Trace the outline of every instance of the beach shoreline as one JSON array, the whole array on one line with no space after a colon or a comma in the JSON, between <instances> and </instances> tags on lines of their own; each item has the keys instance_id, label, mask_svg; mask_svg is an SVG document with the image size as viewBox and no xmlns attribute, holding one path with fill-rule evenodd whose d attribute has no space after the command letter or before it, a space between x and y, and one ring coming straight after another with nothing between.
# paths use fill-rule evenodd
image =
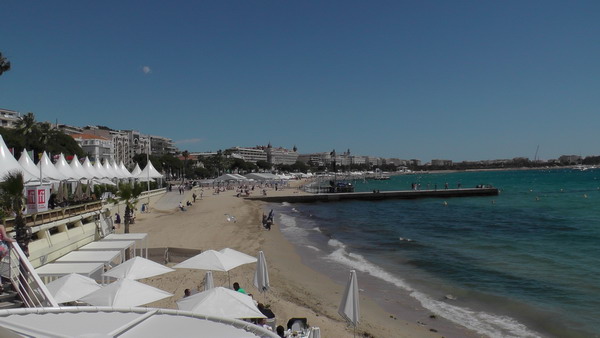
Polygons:
<instances>
[{"instance_id":1,"label":"beach shoreline","mask_svg":"<svg viewBox=\"0 0 600 338\"><path fill-rule=\"evenodd\" d=\"M213 194L212 190L204 189L203 200L197 200L185 213L175 209L171 211L154 211L148 214L140 214L130 232L145 232L149 234L149 247L178 247L204 250L213 249L218 250L228 247L256 256L259 250L264 251L267 259L272 289L261 295L253 285L254 264L248 264L232 270L229 274L231 282L237 281L260 302L268 304L277 316L277 324L285 327L288 319L295 317L306 317L310 326L319 326L324 337L349 337L353 335L353 331L336 312L345 286L335 282L328 276L306 265L296 247L285 238L276 223L270 232L262 228L261 217L268 207L266 202L249 201L236 197L235 189ZM365 337L477 337L477 334L442 318L430 319L427 310L421 307L406 293L399 292L393 303L406 304L401 311L392 312L361 291L360 297L361 321L356 331ZM186 288L203 290L202 280L206 271L182 269L168 274L147 279L146 283L173 293L175 296L148 305L154 307L177 309L175 301L181 298ZM303 193L295 187L305 182L296 180L289 188L277 190L269 189L267 193L281 195ZM215 285L225 285L229 283L226 273L215 272ZM191 200L192 191L188 191L181 197L182 201ZM419 321L414 318L428 318ZM234 216L234 221L228 216Z\"/></svg>"}]
</instances>

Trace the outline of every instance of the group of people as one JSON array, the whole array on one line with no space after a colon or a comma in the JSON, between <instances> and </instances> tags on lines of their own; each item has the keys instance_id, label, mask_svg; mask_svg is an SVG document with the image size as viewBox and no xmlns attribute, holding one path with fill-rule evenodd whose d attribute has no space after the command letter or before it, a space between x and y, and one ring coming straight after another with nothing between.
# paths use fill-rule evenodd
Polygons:
<instances>
[{"instance_id":1,"label":"group of people","mask_svg":"<svg viewBox=\"0 0 600 338\"><path fill-rule=\"evenodd\" d=\"M268 216L263 213L262 218L262 224L265 229L270 230L273 224L274 220L274 212L272 208Z\"/></svg>"}]
</instances>

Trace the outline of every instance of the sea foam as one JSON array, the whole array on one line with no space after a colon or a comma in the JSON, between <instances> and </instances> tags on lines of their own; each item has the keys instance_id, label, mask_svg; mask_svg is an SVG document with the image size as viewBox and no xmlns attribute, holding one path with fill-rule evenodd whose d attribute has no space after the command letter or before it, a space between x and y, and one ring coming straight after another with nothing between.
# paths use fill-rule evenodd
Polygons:
<instances>
[{"instance_id":1,"label":"sea foam","mask_svg":"<svg viewBox=\"0 0 600 338\"><path fill-rule=\"evenodd\" d=\"M411 296L420 302L422 306L437 315L459 324L480 334L492 337L538 337L540 335L528 329L524 325L509 317L474 311L434 299L423 293L415 290L404 280L391 274L380 267L370 262L361 255L346 251L346 245L335 239L330 239L328 244L336 249L325 258L331 261L342 264L350 268L363 272L387 282L409 292Z\"/></svg>"}]
</instances>

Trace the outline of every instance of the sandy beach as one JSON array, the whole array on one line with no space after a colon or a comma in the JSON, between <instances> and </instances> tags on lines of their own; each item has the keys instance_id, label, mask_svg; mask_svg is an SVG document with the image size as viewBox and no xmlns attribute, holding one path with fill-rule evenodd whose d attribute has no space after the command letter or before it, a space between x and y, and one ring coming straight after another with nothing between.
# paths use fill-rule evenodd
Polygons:
<instances>
[{"instance_id":1,"label":"sandy beach","mask_svg":"<svg viewBox=\"0 0 600 338\"><path fill-rule=\"evenodd\" d=\"M262 228L261 219L265 206L262 202L245 200L237 197L234 189L214 195L212 190L204 188L202 200L198 200L184 212L174 208L167 210L152 209L150 213L138 214L135 225L131 225L130 232L149 233L149 248L174 247L205 250L212 249L219 250L226 247L232 248L254 256L261 250L265 253L269 270L271 289L265 294L259 293L253 285L255 263L241 266L230 271L231 282L237 282L259 302L269 305L276 315L277 325L285 326L289 318L306 317L310 326L319 326L324 337L353 337L353 329L336 313L345 286L303 264L293 245L284 238L276 223L270 232ZM375 337L461 337L478 335L441 318L431 318L425 310L414 305L409 296L401 294L392 301L400 303L406 300L406 309L399 313L391 313L362 293L360 297L361 320L356 336ZM173 293L175 296L148 305L152 307L176 309L176 301L182 297L186 288L203 290L202 281L206 271L198 270L179 269L174 272L144 280L149 284ZM213 272L215 285L228 286L227 273ZM167 197L172 199L181 197L182 201L192 200L192 191L188 191L182 196L174 189ZM302 193L293 187L277 191L268 189L268 194L293 194ZM229 219L226 214L235 216L236 221ZM122 227L116 232L123 232ZM193 190L199 195L199 190Z\"/></svg>"}]
</instances>

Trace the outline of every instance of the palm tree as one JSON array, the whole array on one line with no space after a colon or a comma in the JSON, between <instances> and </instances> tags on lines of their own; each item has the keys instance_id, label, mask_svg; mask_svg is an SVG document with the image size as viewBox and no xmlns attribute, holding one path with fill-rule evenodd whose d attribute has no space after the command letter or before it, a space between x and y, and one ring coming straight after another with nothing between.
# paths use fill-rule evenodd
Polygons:
<instances>
[{"instance_id":1,"label":"palm tree","mask_svg":"<svg viewBox=\"0 0 600 338\"><path fill-rule=\"evenodd\" d=\"M6 215L11 213L15 215L15 223L14 227L16 234L16 239L24 253L28 254L28 245L31 237L29 228L27 228L23 216L22 211L24 203L24 184L22 171L11 171L4 176L2 182L0 182L0 200L2 205L3 213Z\"/></svg>"},{"instance_id":2,"label":"palm tree","mask_svg":"<svg viewBox=\"0 0 600 338\"><path fill-rule=\"evenodd\" d=\"M119 190L117 193L118 200L125 203L124 226L124 232L129 234L129 226L131 222L132 211L134 210L137 203L139 197L143 190L142 185L138 184L131 185L127 183L123 183L119 185Z\"/></svg>"},{"instance_id":3,"label":"palm tree","mask_svg":"<svg viewBox=\"0 0 600 338\"><path fill-rule=\"evenodd\" d=\"M33 113L29 112L28 113L22 116L20 120L17 121L15 126L19 133L20 134L26 137L31 135L37 128L37 124L35 120L35 116Z\"/></svg>"},{"instance_id":4,"label":"palm tree","mask_svg":"<svg viewBox=\"0 0 600 338\"><path fill-rule=\"evenodd\" d=\"M185 170L187 166L187 162L189 155L189 151L186 150L182 152L182 156L184 157L183 176L182 181L186 180L185 179Z\"/></svg>"},{"instance_id":5,"label":"palm tree","mask_svg":"<svg viewBox=\"0 0 600 338\"><path fill-rule=\"evenodd\" d=\"M10 61L8 61L0 52L0 75L1 75L5 72L11 69L11 66Z\"/></svg>"},{"instance_id":6,"label":"palm tree","mask_svg":"<svg viewBox=\"0 0 600 338\"><path fill-rule=\"evenodd\" d=\"M39 124L40 138L40 144L41 142L43 148L46 148L46 146L53 137L55 131L51 128L51 124L47 122Z\"/></svg>"}]
</instances>

